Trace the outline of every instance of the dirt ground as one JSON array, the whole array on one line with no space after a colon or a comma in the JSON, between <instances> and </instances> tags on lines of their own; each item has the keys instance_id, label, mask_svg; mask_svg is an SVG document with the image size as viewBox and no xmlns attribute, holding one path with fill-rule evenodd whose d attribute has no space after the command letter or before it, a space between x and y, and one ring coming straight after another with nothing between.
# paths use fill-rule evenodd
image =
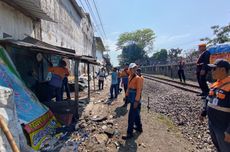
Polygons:
<instances>
[{"instance_id":1,"label":"dirt ground","mask_svg":"<svg viewBox=\"0 0 230 152\"><path fill-rule=\"evenodd\" d=\"M134 138L126 141L122 140L121 137L126 134L128 115L129 106L126 108L122 107L124 94L123 91L118 97L118 98L112 101L108 100L109 94L109 85L110 81L106 79L105 89L101 91L97 91L92 94L91 102L86 106L83 113L82 112L81 121L85 118L95 118L98 116L107 118L107 121L112 121L112 126L109 127L113 130L116 130L117 135L109 138L106 137L106 142L102 145L100 141L98 142L94 142L93 139L98 137L98 135L102 135L103 131L102 127L106 128L108 123L103 122L99 123L91 124L86 124L86 128L89 127L94 127L94 129L88 129L91 130L89 140L85 142L80 146L79 151L103 151L134 152L144 152L185 152L196 151L193 145L190 144L182 135L177 127L173 125L172 121L166 117L162 115L152 112L148 112L147 108L143 104L141 111L141 116L143 127L143 134L134 133ZM111 105L106 103L111 102Z\"/></svg>"}]
</instances>

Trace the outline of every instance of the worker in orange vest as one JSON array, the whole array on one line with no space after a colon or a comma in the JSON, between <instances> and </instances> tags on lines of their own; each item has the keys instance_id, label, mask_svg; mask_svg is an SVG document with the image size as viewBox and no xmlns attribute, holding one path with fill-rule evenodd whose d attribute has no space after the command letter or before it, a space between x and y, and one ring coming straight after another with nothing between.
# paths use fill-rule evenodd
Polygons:
<instances>
[{"instance_id":1,"label":"worker in orange vest","mask_svg":"<svg viewBox=\"0 0 230 152\"><path fill-rule=\"evenodd\" d=\"M126 99L127 97L130 103L130 108L129 112L128 121L127 135L122 137L122 139L126 140L132 138L133 136L134 123L136 126L136 131L140 132L144 131L142 129L142 125L140 115L140 109L141 105L140 101L141 95L142 86L141 85L141 81L140 77L136 74L137 66L135 63L131 63L129 66L130 72L129 78L128 87L126 94Z\"/></svg>"},{"instance_id":2,"label":"worker in orange vest","mask_svg":"<svg viewBox=\"0 0 230 152\"><path fill-rule=\"evenodd\" d=\"M47 100L50 102L54 95L56 97L56 101L62 101L62 96L63 92L62 91L63 79L70 74L69 73L69 72L67 68L65 68L66 62L64 60L60 60L59 65L54 67L50 67L48 68L48 72L51 72L52 76L50 81L49 82L49 96Z\"/></svg>"},{"instance_id":3,"label":"worker in orange vest","mask_svg":"<svg viewBox=\"0 0 230 152\"><path fill-rule=\"evenodd\" d=\"M208 65L212 70L212 77L217 81L210 86L210 91L208 96L207 99L208 102L204 108L204 110L202 111L200 119L203 120L203 118L207 113L208 117L208 122L211 138L218 151L223 152L229 152L230 150L230 78L229 74L230 66L229 62L223 59L217 59L214 64L208 64Z\"/></svg>"}]
</instances>

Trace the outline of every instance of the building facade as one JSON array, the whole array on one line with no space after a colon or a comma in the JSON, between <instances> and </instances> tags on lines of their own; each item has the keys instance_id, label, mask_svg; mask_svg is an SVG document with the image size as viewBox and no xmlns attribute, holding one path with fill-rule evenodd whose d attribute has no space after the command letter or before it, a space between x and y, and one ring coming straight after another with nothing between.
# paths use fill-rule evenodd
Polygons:
<instances>
[{"instance_id":1,"label":"building facade","mask_svg":"<svg viewBox=\"0 0 230 152\"><path fill-rule=\"evenodd\" d=\"M79 55L93 56L93 37L94 35L92 26L89 15L82 10L78 5L75 0L26 0L23 4L18 0L13 2L6 0L0 0L0 38L4 38L8 37L17 40L23 40L25 37L30 36L34 38L53 45L75 50L76 54ZM33 6L29 5L33 2ZM35 14L33 10L37 12ZM40 13L37 13L39 9Z\"/></svg>"}]
</instances>

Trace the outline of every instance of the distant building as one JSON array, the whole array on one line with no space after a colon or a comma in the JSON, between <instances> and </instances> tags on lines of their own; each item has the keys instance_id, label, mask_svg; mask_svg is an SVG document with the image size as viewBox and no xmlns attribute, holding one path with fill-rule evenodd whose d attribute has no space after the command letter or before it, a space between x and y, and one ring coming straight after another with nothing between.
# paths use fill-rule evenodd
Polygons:
<instances>
[{"instance_id":1,"label":"distant building","mask_svg":"<svg viewBox=\"0 0 230 152\"><path fill-rule=\"evenodd\" d=\"M104 57L103 58L103 53L106 51L102 40L100 37L94 37L96 45L96 54L95 54L97 62L99 62L101 67L105 67L106 63ZM99 69L96 69L97 72Z\"/></svg>"}]
</instances>

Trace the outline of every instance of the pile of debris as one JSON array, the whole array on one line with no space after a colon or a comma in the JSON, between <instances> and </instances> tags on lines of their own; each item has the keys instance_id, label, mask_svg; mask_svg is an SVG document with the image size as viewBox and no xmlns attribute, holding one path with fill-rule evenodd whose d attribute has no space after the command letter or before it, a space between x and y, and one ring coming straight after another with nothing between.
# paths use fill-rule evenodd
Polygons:
<instances>
[{"instance_id":1,"label":"pile of debris","mask_svg":"<svg viewBox=\"0 0 230 152\"><path fill-rule=\"evenodd\" d=\"M109 114L109 106L106 100L99 100L95 102L86 103L81 106L86 106L83 113L78 122L69 126L63 126L57 129L54 138L47 140L46 145L43 145L42 152L49 152L54 151L67 152L71 151L75 152L80 151L91 151L89 152L98 151L117 151L120 146L120 138L121 134L118 129L118 125L114 116Z\"/></svg>"},{"instance_id":2,"label":"pile of debris","mask_svg":"<svg viewBox=\"0 0 230 152\"><path fill-rule=\"evenodd\" d=\"M84 75L81 75L79 78L78 83L79 87L79 91L82 91L88 87L88 77ZM74 92L75 86L75 80L74 76L69 76L68 79L68 81L71 93L72 92Z\"/></svg>"},{"instance_id":3,"label":"pile of debris","mask_svg":"<svg viewBox=\"0 0 230 152\"><path fill-rule=\"evenodd\" d=\"M81 118L79 125L75 126L77 130L81 130L83 127L89 134L88 139L79 146L79 151L85 150L92 151L96 151L94 150L101 151L108 151L112 149L110 148L119 148L119 142L116 141L119 140L120 133L118 129L118 124L115 123L115 119L114 121L112 114L108 117L107 117L95 115L90 117L85 116L82 120Z\"/></svg>"},{"instance_id":4,"label":"pile of debris","mask_svg":"<svg viewBox=\"0 0 230 152\"><path fill-rule=\"evenodd\" d=\"M83 151L81 150L88 151L111 151L112 149L116 150L120 146L119 141L120 133L118 129L118 124L115 119L113 115L110 114L109 107L106 100L99 100L95 102L90 102L85 109L84 112L79 120L79 122L75 127L76 131L84 129L88 134L88 139L81 143L79 147L79 151Z\"/></svg>"}]
</instances>

